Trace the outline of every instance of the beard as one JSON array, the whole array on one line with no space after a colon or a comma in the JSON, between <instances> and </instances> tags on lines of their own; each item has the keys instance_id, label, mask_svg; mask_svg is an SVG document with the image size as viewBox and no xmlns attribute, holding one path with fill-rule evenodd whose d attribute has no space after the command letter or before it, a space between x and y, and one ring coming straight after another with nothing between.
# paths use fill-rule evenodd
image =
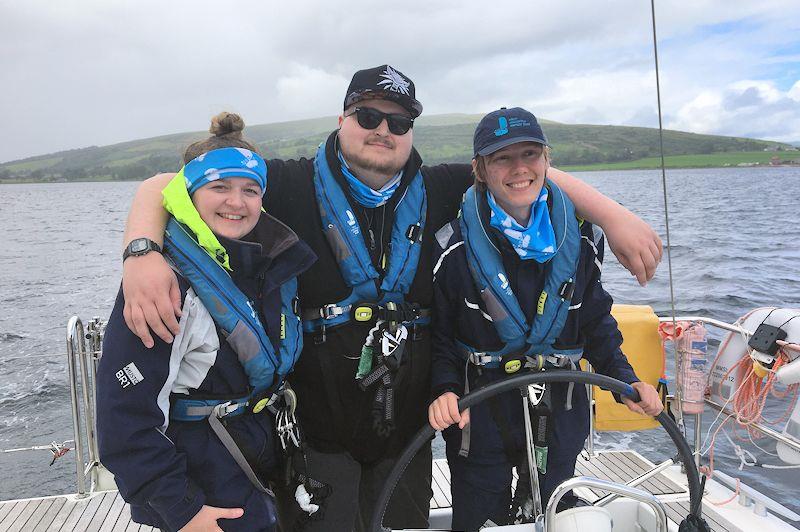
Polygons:
<instances>
[{"instance_id":1,"label":"beard","mask_svg":"<svg viewBox=\"0 0 800 532\"><path fill-rule=\"evenodd\" d=\"M359 154L350 152L344 145L339 145L342 153L349 166L358 174L362 172L367 172L386 175L387 179L398 173L406 164L408 157L403 158L400 162L401 155L395 154L391 157L385 157L371 156L367 154Z\"/></svg>"}]
</instances>

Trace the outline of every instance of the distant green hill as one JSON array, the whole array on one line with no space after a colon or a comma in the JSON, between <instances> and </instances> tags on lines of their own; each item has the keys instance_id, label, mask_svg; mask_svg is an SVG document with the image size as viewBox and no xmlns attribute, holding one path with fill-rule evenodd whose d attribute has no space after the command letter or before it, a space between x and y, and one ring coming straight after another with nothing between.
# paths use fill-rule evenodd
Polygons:
<instances>
[{"instance_id":1,"label":"distant green hill","mask_svg":"<svg viewBox=\"0 0 800 532\"><path fill-rule=\"evenodd\" d=\"M117 180L142 179L161 171L175 171L180 165L180 153L190 142L205 137L205 132L188 132L131 141L107 146L69 150L0 164L0 182L27 181ZM554 164L560 167L585 169L606 168L646 168L652 166L652 158L659 156L659 138L657 129L625 126L573 125L544 121L545 129L553 149ZM674 131L664 131L665 156L686 166L719 166L742 163L742 157L733 154L756 153L757 157L750 162L767 162L776 154L764 151L790 149L790 145L753 139L704 135ZM427 164L450 162L467 162L471 159L472 133L481 115L447 114L422 117L416 121L414 130L415 144ZM322 118L249 126L245 129L246 136L260 145L268 157L291 158L312 156L316 148L337 125L336 117ZM796 157L800 159L800 152L788 152Z\"/></svg>"}]
</instances>

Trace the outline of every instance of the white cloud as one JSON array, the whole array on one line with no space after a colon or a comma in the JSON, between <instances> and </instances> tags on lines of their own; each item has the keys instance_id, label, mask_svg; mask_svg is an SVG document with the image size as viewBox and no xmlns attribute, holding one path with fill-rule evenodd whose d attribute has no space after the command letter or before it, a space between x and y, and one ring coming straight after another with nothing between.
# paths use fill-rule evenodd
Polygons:
<instances>
[{"instance_id":1,"label":"white cloud","mask_svg":"<svg viewBox=\"0 0 800 532\"><path fill-rule=\"evenodd\" d=\"M790 90L782 91L769 81L743 80L731 84L720 90L705 90L681 107L667 127L704 133L765 138L766 137L783 141L797 141L800 137L800 81L796 82Z\"/></svg>"},{"instance_id":2,"label":"white cloud","mask_svg":"<svg viewBox=\"0 0 800 532\"><path fill-rule=\"evenodd\" d=\"M593 71L558 80L548 92L547 96L533 103L532 107L540 108L542 116L569 123L581 122L585 123L606 124L632 123L633 116L641 116L643 109L652 109L651 116L656 120L645 125L651 126L657 125L654 75L637 70L611 72L607 71Z\"/></svg>"},{"instance_id":3,"label":"white cloud","mask_svg":"<svg viewBox=\"0 0 800 532\"><path fill-rule=\"evenodd\" d=\"M347 77L327 72L321 69L309 67L305 65L295 63L289 66L288 75L278 78L276 82L277 103L284 108L295 110L297 118L308 118L330 115L340 112L344 98L342 87L347 87L349 81Z\"/></svg>"},{"instance_id":4,"label":"white cloud","mask_svg":"<svg viewBox=\"0 0 800 532\"><path fill-rule=\"evenodd\" d=\"M525 105L541 117L569 122L655 125L655 100L649 3L636 0L533 2L526 0L497 0L490 5L478 0L409 0L396 4L351 0L326 5L310 0L286 2L237 1L235 5L205 0L115 2L106 0L4 2L0 19L0 69L5 77L0 112L13 131L0 145L0 161L58 150L206 128L210 116L222 109L238 110L250 124L337 114L350 77L355 70L389 62L413 79L426 113L486 111L504 105ZM755 106L795 123L786 102L798 100L800 72L800 4L794 0L699 0L660 0L657 6L664 114L668 123L694 130L788 139L792 128L760 119L742 103L749 97L758 99ZM720 98L724 116L717 116L707 98ZM739 129L737 124L757 123L759 128Z\"/></svg>"},{"instance_id":5,"label":"white cloud","mask_svg":"<svg viewBox=\"0 0 800 532\"><path fill-rule=\"evenodd\" d=\"M718 113L722 106L722 98L721 94L707 90L701 92L693 99L681 107L676 114L676 119L666 126L672 129L680 129L702 133L710 133L716 130L719 126L721 116Z\"/></svg>"},{"instance_id":6,"label":"white cloud","mask_svg":"<svg viewBox=\"0 0 800 532\"><path fill-rule=\"evenodd\" d=\"M800 80L798 80L787 93L788 97L795 101L800 102Z\"/></svg>"}]
</instances>

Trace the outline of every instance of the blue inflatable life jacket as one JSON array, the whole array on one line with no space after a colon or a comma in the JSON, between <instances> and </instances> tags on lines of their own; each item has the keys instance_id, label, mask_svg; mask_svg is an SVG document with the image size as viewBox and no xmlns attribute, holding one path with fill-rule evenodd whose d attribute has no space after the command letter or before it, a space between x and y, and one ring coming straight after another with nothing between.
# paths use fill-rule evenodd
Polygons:
<instances>
[{"instance_id":1,"label":"blue inflatable life jacket","mask_svg":"<svg viewBox=\"0 0 800 532\"><path fill-rule=\"evenodd\" d=\"M383 277L373 264L351 204L334 176L326 158L324 142L318 149L314 162L314 186L324 234L332 250L342 276L353 292L344 300L318 308L303 310L303 327L306 332L312 332L347 322L353 317L356 303L371 303L382 306L388 303L402 303L414 279L421 251L421 242L426 220L427 200L423 178L419 171L412 179L396 206L391 236L390 255L381 259L387 265ZM410 321L420 324L429 320L426 315Z\"/></svg>"},{"instance_id":2,"label":"blue inflatable life jacket","mask_svg":"<svg viewBox=\"0 0 800 532\"><path fill-rule=\"evenodd\" d=\"M470 271L489 315L504 347L498 351L478 352L470 346L462 345L476 364L497 367L503 356L562 355L574 363L581 358L582 350L556 350L553 346L562 331L569 309L569 302L574 291L575 275L579 259L581 237L572 202L553 182L547 181L552 196L551 220L556 237L557 248L556 253L545 265L545 283L539 299L533 323L529 325L516 297L512 291L500 252L488 236L487 229L480 216L479 201L485 201L485 193L476 191L473 185L465 194L459 221Z\"/></svg>"},{"instance_id":3,"label":"blue inflatable life jacket","mask_svg":"<svg viewBox=\"0 0 800 532\"><path fill-rule=\"evenodd\" d=\"M295 310L297 289L297 279L291 279L280 286L281 306L281 341L277 352L268 336L253 304L234 283L227 271L198 244L190 230L171 217L166 228L164 243L164 252L190 284L235 352L248 378L251 391L249 396L232 401L185 399L179 399L173 402L169 417L182 421L193 421L205 419L218 404L227 403L224 415L243 413L249 402L259 402L250 405L256 413L267 404L260 401L279 389L286 375L290 372L301 352L303 342L300 319Z\"/></svg>"}]
</instances>

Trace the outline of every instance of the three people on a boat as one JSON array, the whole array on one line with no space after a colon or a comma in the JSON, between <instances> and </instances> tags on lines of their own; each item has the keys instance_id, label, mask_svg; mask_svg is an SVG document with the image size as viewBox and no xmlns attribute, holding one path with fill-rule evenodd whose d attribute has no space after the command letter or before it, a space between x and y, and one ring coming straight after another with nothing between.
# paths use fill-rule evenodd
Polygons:
<instances>
[{"instance_id":1,"label":"three people on a boat","mask_svg":"<svg viewBox=\"0 0 800 532\"><path fill-rule=\"evenodd\" d=\"M396 68L384 65L356 72L346 92L337 129L322 143L313 160L268 160L269 188L263 204L266 211L291 227L320 259L299 277L299 298L304 330L304 349L288 380L297 396L297 415L305 437L301 452L292 459L294 483L287 488L276 487L282 529L290 530L301 523L309 531L364 530L383 483L401 449L427 420L427 408L430 401L431 329L435 232L456 216L464 191L473 183L471 166L466 164L425 166L413 146L413 124L422 111L413 82ZM580 216L603 227L615 252L642 282L650 278L660 257L660 239L634 214L567 174L551 167L547 174L571 199ZM124 264L125 319L146 346L154 344L149 328L167 343L180 333L175 274L157 252L129 257ZM421 452L406 471L390 503L384 522L394 528L426 527L431 495L431 446ZM161 243L167 218L161 206L161 192L173 174L161 174L144 182L137 193L126 230L126 244L141 237ZM313 514L300 508L295 500L294 486L311 482L319 487L311 499L322 507Z\"/></svg>"},{"instance_id":2,"label":"three people on a boat","mask_svg":"<svg viewBox=\"0 0 800 532\"><path fill-rule=\"evenodd\" d=\"M633 385L642 398L638 404L622 398L631 410L656 416L662 405L654 386L640 381L621 350L622 337L610 312L613 299L600 284L604 245L603 231L576 217L572 201L548 178L549 146L535 115L521 108L502 108L483 117L474 133L474 185L466 192L459 217L438 231L434 275L432 391L429 419L433 428L443 431L451 477L454 530L477 530L487 522L509 525L517 516L511 497L512 467L520 473L516 496L529 491L524 402L518 391L507 392L459 414L457 400L469 391L523 371L551 367L576 369L584 357L596 371ZM576 459L590 430L586 387L557 382L544 388L537 405L530 405L541 498L545 503L558 485L574 475ZM575 505L574 497L561 500L568 506Z\"/></svg>"},{"instance_id":3,"label":"three people on a boat","mask_svg":"<svg viewBox=\"0 0 800 532\"><path fill-rule=\"evenodd\" d=\"M168 531L215 531L219 519L225 530L273 531L277 516L274 499L266 484L279 477L280 447L275 434L274 417L269 408L257 412L263 402L280 393L282 381L301 352L303 339L297 305L296 278L316 261L313 252L289 227L262 211L262 198L267 189L267 166L255 147L240 137L244 123L238 115L223 113L212 119L212 138L192 144L184 154L185 166L163 191L163 201L170 215L163 251L177 274L182 313L180 332L170 344L158 338L151 351L128 329L123 319L124 297L121 290L107 327L97 375L99 451L102 463L114 474L121 495L130 505L133 520ZM137 241L128 253L141 253L150 243Z\"/></svg>"}]
</instances>

